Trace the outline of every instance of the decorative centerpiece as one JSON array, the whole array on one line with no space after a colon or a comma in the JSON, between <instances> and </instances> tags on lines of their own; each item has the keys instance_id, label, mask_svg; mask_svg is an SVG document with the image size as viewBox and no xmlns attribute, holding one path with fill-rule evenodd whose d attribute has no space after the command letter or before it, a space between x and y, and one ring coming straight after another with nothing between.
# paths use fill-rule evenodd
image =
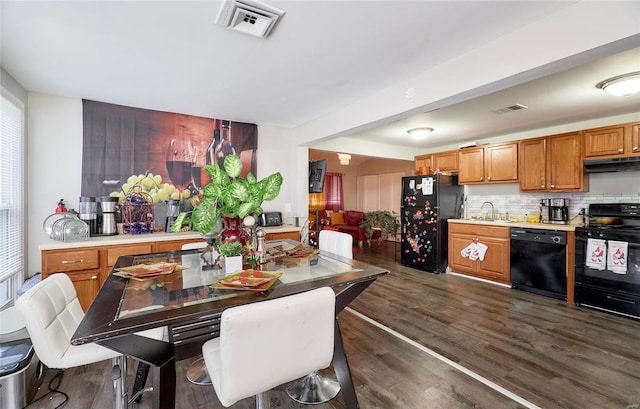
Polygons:
<instances>
[{"instance_id":1,"label":"decorative centerpiece","mask_svg":"<svg viewBox=\"0 0 640 409\"><path fill-rule=\"evenodd\" d=\"M218 164L204 166L205 171L211 176L211 182L205 186L199 196L192 200L194 211L181 213L174 224L173 231L179 231L184 224L191 223L192 229L199 232L206 237L211 237L211 233L220 219L224 219L224 226L217 239L217 247L228 242L240 242L242 248L250 240L249 235L242 227L245 217L249 226L255 224L254 214L258 215L263 214L262 203L276 198L279 194L283 179L279 171L259 181L250 171L245 178L241 178L242 163L239 157L234 155L227 155L224 160L223 169Z\"/></svg>"},{"instance_id":2,"label":"decorative centerpiece","mask_svg":"<svg viewBox=\"0 0 640 409\"><path fill-rule=\"evenodd\" d=\"M225 275L229 275L234 273L239 270L242 270L243 263L242 258L242 254L243 246L238 240L233 242L224 242L219 244L218 249L220 255L224 257L224 269Z\"/></svg>"}]
</instances>

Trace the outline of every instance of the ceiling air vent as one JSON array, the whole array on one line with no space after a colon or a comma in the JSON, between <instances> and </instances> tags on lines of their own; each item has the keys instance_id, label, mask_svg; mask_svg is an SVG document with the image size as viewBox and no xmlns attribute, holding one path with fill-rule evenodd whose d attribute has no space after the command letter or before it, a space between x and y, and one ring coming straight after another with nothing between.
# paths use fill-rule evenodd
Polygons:
<instances>
[{"instance_id":1,"label":"ceiling air vent","mask_svg":"<svg viewBox=\"0 0 640 409\"><path fill-rule=\"evenodd\" d=\"M267 5L253 1L243 0L225 0L217 17L216 24L232 30L258 37L266 38L274 27L279 18L283 16L285 12Z\"/></svg>"},{"instance_id":2,"label":"ceiling air vent","mask_svg":"<svg viewBox=\"0 0 640 409\"><path fill-rule=\"evenodd\" d=\"M495 113L496 114L502 114L520 110L525 109L529 108L528 107L522 104L517 104L510 106L501 109L490 111Z\"/></svg>"}]
</instances>

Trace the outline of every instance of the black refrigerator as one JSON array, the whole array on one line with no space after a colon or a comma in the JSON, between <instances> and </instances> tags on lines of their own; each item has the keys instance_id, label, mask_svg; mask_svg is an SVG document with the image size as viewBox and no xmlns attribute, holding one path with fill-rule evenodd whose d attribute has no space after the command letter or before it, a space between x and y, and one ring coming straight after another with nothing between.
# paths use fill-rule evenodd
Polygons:
<instances>
[{"instance_id":1,"label":"black refrigerator","mask_svg":"<svg viewBox=\"0 0 640 409\"><path fill-rule=\"evenodd\" d=\"M401 226L401 263L406 266L433 273L444 273L447 267L448 243L448 219L461 217L462 206L464 198L463 187L458 185L458 175L433 174L429 175L402 177Z\"/></svg>"}]
</instances>

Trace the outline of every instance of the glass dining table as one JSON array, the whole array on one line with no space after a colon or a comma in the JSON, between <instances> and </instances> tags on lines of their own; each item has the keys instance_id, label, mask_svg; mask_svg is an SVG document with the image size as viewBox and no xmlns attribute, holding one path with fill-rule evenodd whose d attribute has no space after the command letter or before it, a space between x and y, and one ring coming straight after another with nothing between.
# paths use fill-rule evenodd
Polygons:
<instances>
[{"instance_id":1,"label":"glass dining table","mask_svg":"<svg viewBox=\"0 0 640 409\"><path fill-rule=\"evenodd\" d=\"M263 287L232 287L219 285L225 277L221 269L211 269L201 250L189 250L120 257L72 337L72 345L95 342L131 357L150 368L153 374L153 408L174 408L176 395L176 362L185 359L200 355L202 344L208 340L219 336L219 323L222 312L227 308L286 296L326 286L333 288L336 293L336 316L379 277L388 274L388 270L333 254L307 248L301 251L299 243L289 240L266 242L266 252L271 255L269 261L260 267L265 274L279 272L277 279ZM338 323L336 318L333 365L347 408L359 408ZM158 265L158 263L170 263L175 266L172 272L143 280L119 276L118 272L136 265ZM134 333L158 327L167 327L169 338L161 341L143 337ZM136 379L133 393L144 385L144 380Z\"/></svg>"}]
</instances>

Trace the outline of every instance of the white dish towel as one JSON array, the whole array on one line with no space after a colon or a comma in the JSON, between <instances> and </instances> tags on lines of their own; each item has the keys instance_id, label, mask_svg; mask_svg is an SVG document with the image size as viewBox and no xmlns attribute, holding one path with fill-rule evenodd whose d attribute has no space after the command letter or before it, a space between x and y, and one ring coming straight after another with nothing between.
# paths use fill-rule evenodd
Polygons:
<instances>
[{"instance_id":1,"label":"white dish towel","mask_svg":"<svg viewBox=\"0 0 640 409\"><path fill-rule=\"evenodd\" d=\"M609 240L608 243L607 264L607 268L614 273L619 274L626 274L627 270L627 257L628 243L626 242Z\"/></svg>"},{"instance_id":2,"label":"white dish towel","mask_svg":"<svg viewBox=\"0 0 640 409\"><path fill-rule=\"evenodd\" d=\"M475 244L475 248L474 249L469 257L472 260L480 259L480 261L484 261L485 254L488 248L488 246L482 243L479 242Z\"/></svg>"},{"instance_id":3,"label":"white dish towel","mask_svg":"<svg viewBox=\"0 0 640 409\"><path fill-rule=\"evenodd\" d=\"M470 258L471 253L475 250L475 243L473 243L461 250L461 256L464 258Z\"/></svg>"},{"instance_id":4,"label":"white dish towel","mask_svg":"<svg viewBox=\"0 0 640 409\"><path fill-rule=\"evenodd\" d=\"M487 245L477 242L479 243L473 243L461 250L462 257L467 258L473 261L480 259L480 261L483 261L488 247Z\"/></svg>"},{"instance_id":5,"label":"white dish towel","mask_svg":"<svg viewBox=\"0 0 640 409\"><path fill-rule=\"evenodd\" d=\"M587 249L585 259L586 265L591 268L599 270L604 270L606 267L606 257L607 249L605 240L589 238L587 242Z\"/></svg>"}]
</instances>

